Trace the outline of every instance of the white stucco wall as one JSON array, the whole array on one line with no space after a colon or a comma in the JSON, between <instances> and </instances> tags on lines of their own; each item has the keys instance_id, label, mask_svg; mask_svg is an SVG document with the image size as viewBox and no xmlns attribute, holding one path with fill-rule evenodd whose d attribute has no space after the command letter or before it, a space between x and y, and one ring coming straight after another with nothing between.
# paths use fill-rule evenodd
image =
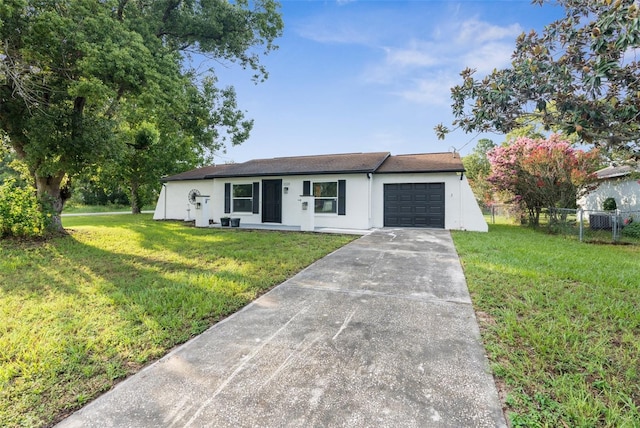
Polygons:
<instances>
[{"instance_id":1,"label":"white stucco wall","mask_svg":"<svg viewBox=\"0 0 640 428\"><path fill-rule=\"evenodd\" d=\"M191 219L195 219L194 206L189 203L188 198L189 192L193 189L197 189L201 195L213 196L213 180L186 180L184 181L172 181L163 184L156 206L153 218L155 220L165 220L169 219L173 220L182 219L186 219L188 214ZM190 211L186 212L189 207Z\"/></svg>"},{"instance_id":2,"label":"white stucco wall","mask_svg":"<svg viewBox=\"0 0 640 428\"><path fill-rule=\"evenodd\" d=\"M461 221L459 229L464 230L483 232L488 232L488 225L466 177L465 175L460 182L460 201Z\"/></svg>"},{"instance_id":3,"label":"white stucco wall","mask_svg":"<svg viewBox=\"0 0 640 428\"><path fill-rule=\"evenodd\" d=\"M636 211L640 210L640 181L633 179L625 180L607 180L602 182L596 189L579 199L577 204L585 210L603 210L603 201L609 197L615 198L618 209L625 211Z\"/></svg>"},{"instance_id":4,"label":"white stucco wall","mask_svg":"<svg viewBox=\"0 0 640 428\"><path fill-rule=\"evenodd\" d=\"M330 214L314 214L315 227L320 227L364 229L369 229L369 180L366 174L329 174L321 175L279 176L236 178L222 178L214 180L213 185L212 218L218 223L221 217L225 216L241 218L241 224L262 224L262 184L260 188L260 213L257 214L242 212L224 214L224 187L226 182L232 185L260 182L264 179L269 180L282 179L283 192L282 197L282 225L293 226L301 226L303 214L301 196L303 192L303 181L320 182L346 180L346 215ZM289 190L284 192L285 186Z\"/></svg>"},{"instance_id":5,"label":"white stucco wall","mask_svg":"<svg viewBox=\"0 0 640 428\"><path fill-rule=\"evenodd\" d=\"M244 212L224 213L224 191L225 183L236 184L250 184L264 180L281 179L283 188L282 201L282 225L299 226L303 223L303 217L307 212L302 210L303 181L316 182L346 180L346 215L330 214L314 214L313 219L315 227L323 227L353 229L365 229L384 226L384 184L401 183L445 183L445 228L486 232L488 227L466 178L454 173L410 174L373 174L370 179L365 173L360 174L346 174L225 178L210 180L195 180L168 182L164 184L156 206L154 219L186 219L188 214L191 219L196 219L195 207L188 202L189 192L193 189L199 190L201 194L211 196L210 218L217 222L224 216L240 218L243 224L262 224L262 184L260 188L260 212L256 214Z\"/></svg>"},{"instance_id":6,"label":"white stucco wall","mask_svg":"<svg viewBox=\"0 0 640 428\"><path fill-rule=\"evenodd\" d=\"M467 230L484 232L488 231L488 227L465 176L461 181L459 174L453 173L418 173L414 174L374 174L372 185L372 227L384 227L384 184L409 183L445 183L445 229Z\"/></svg>"}]
</instances>

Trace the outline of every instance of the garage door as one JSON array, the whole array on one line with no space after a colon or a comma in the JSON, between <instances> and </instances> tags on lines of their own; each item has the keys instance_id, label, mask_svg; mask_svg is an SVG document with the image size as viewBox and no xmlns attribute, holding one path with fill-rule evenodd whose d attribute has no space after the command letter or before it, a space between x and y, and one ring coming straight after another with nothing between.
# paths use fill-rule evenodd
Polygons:
<instances>
[{"instance_id":1,"label":"garage door","mask_svg":"<svg viewBox=\"0 0 640 428\"><path fill-rule=\"evenodd\" d=\"M444 183L399 183L397 184L384 184L384 227L421 227L444 228L445 213L444 190Z\"/></svg>"}]
</instances>

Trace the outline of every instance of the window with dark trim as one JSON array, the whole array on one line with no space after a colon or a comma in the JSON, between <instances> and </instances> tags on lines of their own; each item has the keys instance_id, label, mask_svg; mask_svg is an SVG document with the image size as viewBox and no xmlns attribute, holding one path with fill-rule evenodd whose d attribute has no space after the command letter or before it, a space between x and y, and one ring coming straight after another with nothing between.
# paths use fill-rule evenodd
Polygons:
<instances>
[{"instance_id":1,"label":"window with dark trim","mask_svg":"<svg viewBox=\"0 0 640 428\"><path fill-rule=\"evenodd\" d=\"M235 184L231 187L233 188L232 193L233 197L232 201L233 207L233 212L253 212L253 184Z\"/></svg>"},{"instance_id":2,"label":"window with dark trim","mask_svg":"<svg viewBox=\"0 0 640 428\"><path fill-rule=\"evenodd\" d=\"M337 213L338 197L338 185L337 181L333 181L329 182L313 182L313 195L315 198L315 213Z\"/></svg>"}]
</instances>

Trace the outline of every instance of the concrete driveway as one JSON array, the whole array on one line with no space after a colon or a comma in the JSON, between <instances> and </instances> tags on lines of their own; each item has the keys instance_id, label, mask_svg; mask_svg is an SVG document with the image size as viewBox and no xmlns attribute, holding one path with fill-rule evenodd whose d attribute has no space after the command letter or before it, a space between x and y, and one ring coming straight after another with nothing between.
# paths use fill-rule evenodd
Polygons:
<instances>
[{"instance_id":1,"label":"concrete driveway","mask_svg":"<svg viewBox=\"0 0 640 428\"><path fill-rule=\"evenodd\" d=\"M506 427L495 385L490 375L464 276L448 231L421 229L381 229L361 238L320 260L240 311L127 380L60 423L59 427L411 427Z\"/></svg>"}]
</instances>

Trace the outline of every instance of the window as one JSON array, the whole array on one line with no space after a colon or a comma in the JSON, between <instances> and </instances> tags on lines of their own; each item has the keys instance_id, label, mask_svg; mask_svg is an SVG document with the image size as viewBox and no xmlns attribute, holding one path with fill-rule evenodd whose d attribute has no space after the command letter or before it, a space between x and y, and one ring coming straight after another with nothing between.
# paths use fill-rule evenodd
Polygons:
<instances>
[{"instance_id":1,"label":"window","mask_svg":"<svg viewBox=\"0 0 640 428\"><path fill-rule=\"evenodd\" d=\"M338 182L313 182L313 195L315 198L315 213L337 213L338 197Z\"/></svg>"},{"instance_id":2,"label":"window","mask_svg":"<svg viewBox=\"0 0 640 428\"><path fill-rule=\"evenodd\" d=\"M336 182L319 182L313 183L313 189L311 181L304 180L303 183L303 195L315 197L315 202L314 213L336 213L339 215L346 215L346 180L339 180Z\"/></svg>"},{"instance_id":3,"label":"window","mask_svg":"<svg viewBox=\"0 0 640 428\"><path fill-rule=\"evenodd\" d=\"M239 185L233 185L233 212L252 212L253 206L253 184L241 184Z\"/></svg>"}]
</instances>

